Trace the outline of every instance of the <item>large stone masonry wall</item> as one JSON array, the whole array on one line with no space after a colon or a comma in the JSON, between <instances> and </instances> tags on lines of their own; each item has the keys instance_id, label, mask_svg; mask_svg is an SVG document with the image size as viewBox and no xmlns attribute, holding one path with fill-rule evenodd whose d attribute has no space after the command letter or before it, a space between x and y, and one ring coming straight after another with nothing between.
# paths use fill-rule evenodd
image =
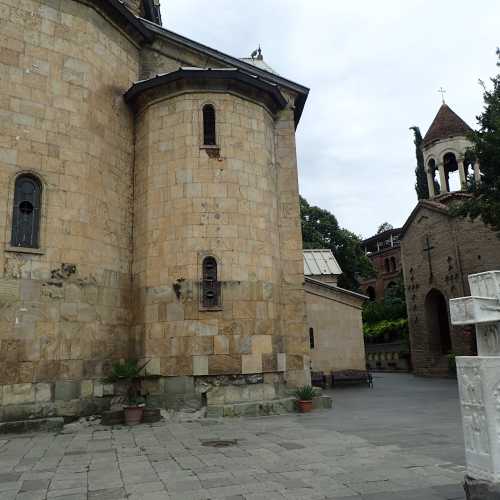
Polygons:
<instances>
[{"instance_id":1,"label":"large stone masonry wall","mask_svg":"<svg viewBox=\"0 0 500 500\"><path fill-rule=\"evenodd\" d=\"M121 96L138 77L138 49L107 20L94 9L75 1L56 2L45 0L0 0L0 404L4 418L14 418L17 412L23 414L78 412L77 398L93 396L93 380L101 378L111 359L126 355L128 347L130 262L133 141L133 119ZM9 242L14 178L26 170L40 177L43 184L40 253L7 252Z\"/></svg>"},{"instance_id":2,"label":"large stone masonry wall","mask_svg":"<svg viewBox=\"0 0 500 500\"><path fill-rule=\"evenodd\" d=\"M413 368L418 375L441 375L447 372L447 362L440 353L434 353L432 347L432 336L427 324L425 309L425 299L430 290L434 288L440 291L447 300L470 294L467 275L498 268L500 264L500 243L495 234L478 219L473 222L467 219L452 218L423 207L402 239L401 247L408 314ZM453 326L449 325L453 352L458 355L471 355L474 344L474 331L473 327ZM431 284L429 281L429 269L427 253L423 251L427 234L432 245L431 260L434 278Z\"/></svg>"}]
</instances>

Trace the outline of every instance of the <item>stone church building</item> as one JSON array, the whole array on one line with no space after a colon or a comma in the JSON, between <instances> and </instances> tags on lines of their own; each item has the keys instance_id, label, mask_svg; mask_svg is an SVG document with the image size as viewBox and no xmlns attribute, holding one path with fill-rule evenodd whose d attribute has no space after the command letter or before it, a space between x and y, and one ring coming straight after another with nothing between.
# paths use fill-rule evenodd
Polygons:
<instances>
[{"instance_id":1,"label":"stone church building","mask_svg":"<svg viewBox=\"0 0 500 500\"><path fill-rule=\"evenodd\" d=\"M471 129L462 119L443 103L423 140L423 150L430 196L430 200L420 200L403 227L400 235L413 367L417 375L444 375L448 373L448 354L469 355L476 351L474 329L451 326L449 312L449 299L470 295L467 277L471 274L500 268L500 239L479 218L474 221L453 216L450 212L450 207L467 196L468 182L480 182L479 165L468 157L467 151L471 144L467 136Z\"/></svg>"},{"instance_id":2,"label":"stone church building","mask_svg":"<svg viewBox=\"0 0 500 500\"><path fill-rule=\"evenodd\" d=\"M96 411L113 388L102 382L114 361L132 357L147 361L145 391L170 407L198 400L215 407L238 401L280 401L284 388L309 383L310 379L295 141L295 134L309 90L271 71L259 53L242 61L162 28L158 0L0 0L0 419L5 419Z\"/></svg>"}]
</instances>

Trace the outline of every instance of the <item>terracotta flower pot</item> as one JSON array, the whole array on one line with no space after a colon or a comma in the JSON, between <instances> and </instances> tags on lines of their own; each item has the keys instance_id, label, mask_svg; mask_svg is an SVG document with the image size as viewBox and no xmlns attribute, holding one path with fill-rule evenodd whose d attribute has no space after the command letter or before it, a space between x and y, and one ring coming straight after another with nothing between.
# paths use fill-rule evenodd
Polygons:
<instances>
[{"instance_id":1,"label":"terracotta flower pot","mask_svg":"<svg viewBox=\"0 0 500 500\"><path fill-rule=\"evenodd\" d=\"M137 425L141 423L143 416L144 410L144 406L137 406L124 406L125 423L130 426Z\"/></svg>"},{"instance_id":2,"label":"terracotta flower pot","mask_svg":"<svg viewBox=\"0 0 500 500\"><path fill-rule=\"evenodd\" d=\"M302 413L307 413L311 411L312 409L312 404L313 404L312 400L298 400L298 404L299 412Z\"/></svg>"}]
</instances>

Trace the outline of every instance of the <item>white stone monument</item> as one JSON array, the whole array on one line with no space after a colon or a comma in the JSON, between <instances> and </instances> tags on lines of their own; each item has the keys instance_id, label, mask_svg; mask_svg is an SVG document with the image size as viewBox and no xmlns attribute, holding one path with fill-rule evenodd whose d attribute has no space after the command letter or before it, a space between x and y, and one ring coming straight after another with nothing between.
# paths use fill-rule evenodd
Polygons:
<instances>
[{"instance_id":1,"label":"white stone monument","mask_svg":"<svg viewBox=\"0 0 500 500\"><path fill-rule=\"evenodd\" d=\"M467 472L465 480L465 488L468 500L481 500L500 499L500 271L493 271L468 276L472 297L450 299L450 312L452 325L476 325L476 334L478 350L478 356L457 357L457 370L465 445Z\"/></svg>"}]
</instances>

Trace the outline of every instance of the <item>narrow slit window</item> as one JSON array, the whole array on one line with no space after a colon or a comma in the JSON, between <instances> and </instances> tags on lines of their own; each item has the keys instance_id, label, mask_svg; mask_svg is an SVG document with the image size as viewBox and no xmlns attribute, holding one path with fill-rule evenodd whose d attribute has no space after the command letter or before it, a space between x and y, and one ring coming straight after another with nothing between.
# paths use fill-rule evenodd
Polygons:
<instances>
[{"instance_id":1,"label":"narrow slit window","mask_svg":"<svg viewBox=\"0 0 500 500\"><path fill-rule=\"evenodd\" d=\"M218 268L216 259L210 256L204 258L202 266L202 306L205 308L212 308L219 307L221 302L220 299L220 283L218 279Z\"/></svg>"},{"instance_id":2,"label":"narrow slit window","mask_svg":"<svg viewBox=\"0 0 500 500\"><path fill-rule=\"evenodd\" d=\"M17 178L15 183L14 200L12 222L11 247L39 248L39 235L40 223L41 201L41 183L36 177L29 175L22 175Z\"/></svg>"},{"instance_id":3,"label":"narrow slit window","mask_svg":"<svg viewBox=\"0 0 500 500\"><path fill-rule=\"evenodd\" d=\"M208 104L203 107L203 141L204 145L208 146L212 146L216 145L216 125L215 110L213 106Z\"/></svg>"},{"instance_id":4,"label":"narrow slit window","mask_svg":"<svg viewBox=\"0 0 500 500\"><path fill-rule=\"evenodd\" d=\"M309 328L309 335L310 345L310 349L314 349L315 345L314 334L314 330L311 326L311 328Z\"/></svg>"}]
</instances>

